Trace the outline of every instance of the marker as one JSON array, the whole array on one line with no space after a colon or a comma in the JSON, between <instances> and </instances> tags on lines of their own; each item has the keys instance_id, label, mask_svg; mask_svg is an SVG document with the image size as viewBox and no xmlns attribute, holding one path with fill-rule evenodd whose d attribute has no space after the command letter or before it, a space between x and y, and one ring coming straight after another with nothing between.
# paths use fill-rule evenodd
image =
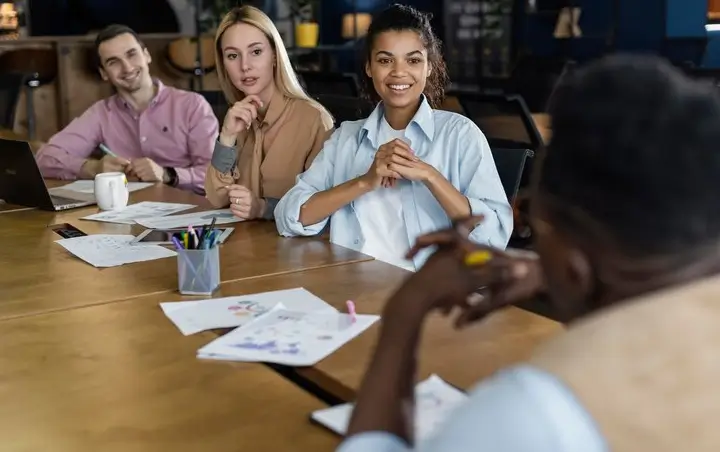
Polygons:
<instances>
[{"instance_id":1,"label":"marker","mask_svg":"<svg viewBox=\"0 0 720 452\"><path fill-rule=\"evenodd\" d=\"M476 266L480 266L485 264L491 260L492 255L489 251L483 250L477 250L479 251L474 251L466 255L464 261L465 265L473 267Z\"/></svg>"},{"instance_id":2,"label":"marker","mask_svg":"<svg viewBox=\"0 0 720 452\"><path fill-rule=\"evenodd\" d=\"M356 320L356 314L354 302L350 300L346 301L348 313L351 317L351 321L353 324Z\"/></svg>"},{"instance_id":3,"label":"marker","mask_svg":"<svg viewBox=\"0 0 720 452\"><path fill-rule=\"evenodd\" d=\"M192 227L193 226L188 226L188 234L189 238L188 240L190 244L191 249L199 249L200 245L198 237L195 231Z\"/></svg>"},{"instance_id":4,"label":"marker","mask_svg":"<svg viewBox=\"0 0 720 452\"><path fill-rule=\"evenodd\" d=\"M116 154L111 151L104 143L100 143L98 146L101 150L101 151L107 155L117 158L119 158Z\"/></svg>"}]
</instances>

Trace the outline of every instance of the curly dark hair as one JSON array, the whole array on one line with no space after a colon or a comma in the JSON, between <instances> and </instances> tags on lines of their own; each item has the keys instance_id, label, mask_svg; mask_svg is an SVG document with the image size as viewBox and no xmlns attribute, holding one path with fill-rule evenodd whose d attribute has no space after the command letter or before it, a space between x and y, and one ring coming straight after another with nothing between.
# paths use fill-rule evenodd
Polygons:
<instances>
[{"instance_id":1,"label":"curly dark hair","mask_svg":"<svg viewBox=\"0 0 720 452\"><path fill-rule=\"evenodd\" d=\"M716 204L720 187L720 97L716 87L689 78L660 57L633 55L613 55L591 63L580 69L559 86L549 107L552 123L553 136L539 167L537 182L539 201L548 196L556 201L549 213L562 228L587 237L591 227L568 224L568 210L580 211L629 255L636 257L679 254L698 249L720 239L720 214Z\"/></svg>"},{"instance_id":2,"label":"curly dark hair","mask_svg":"<svg viewBox=\"0 0 720 452\"><path fill-rule=\"evenodd\" d=\"M362 55L365 64L371 60L373 47L377 36L383 32L392 31L414 31L419 35L427 51L429 61L432 71L427 79L424 93L433 108L438 108L444 99L445 89L448 79L446 64L442 56L441 43L433 31L430 24L432 14L421 12L410 6L394 4L374 15L366 36L364 40L364 47ZM360 75L364 95L374 103L379 102L380 98L375 89L371 78L362 69Z\"/></svg>"}]
</instances>

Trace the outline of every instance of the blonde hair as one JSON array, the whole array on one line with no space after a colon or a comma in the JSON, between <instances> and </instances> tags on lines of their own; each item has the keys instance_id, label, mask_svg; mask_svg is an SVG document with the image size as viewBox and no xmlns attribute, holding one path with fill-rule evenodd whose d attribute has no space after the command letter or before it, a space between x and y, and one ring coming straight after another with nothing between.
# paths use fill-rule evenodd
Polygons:
<instances>
[{"instance_id":1,"label":"blonde hair","mask_svg":"<svg viewBox=\"0 0 720 452\"><path fill-rule=\"evenodd\" d=\"M324 106L309 96L304 90L293 68L281 37L276 27L269 17L259 9L252 6L247 5L239 7L235 7L226 14L218 27L215 38L215 56L217 72L220 86L228 102L232 104L244 98L244 94L232 84L229 78L225 67L221 44L222 37L228 28L238 23L245 23L253 26L263 32L266 36L275 53L276 61L274 72L275 85L285 97L307 101L321 112L324 122L332 125L332 116Z\"/></svg>"}]
</instances>

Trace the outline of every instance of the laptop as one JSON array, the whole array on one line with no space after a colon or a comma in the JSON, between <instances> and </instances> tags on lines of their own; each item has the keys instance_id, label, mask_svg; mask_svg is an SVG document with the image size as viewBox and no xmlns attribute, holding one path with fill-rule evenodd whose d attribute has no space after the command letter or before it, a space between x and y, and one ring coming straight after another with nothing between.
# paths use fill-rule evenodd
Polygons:
<instances>
[{"instance_id":1,"label":"laptop","mask_svg":"<svg viewBox=\"0 0 720 452\"><path fill-rule=\"evenodd\" d=\"M0 139L0 198L6 202L51 211L59 211L96 204L93 200L82 199L82 194L78 194L78 198L65 195L61 197L53 195L49 192L28 142L6 139Z\"/></svg>"}]
</instances>

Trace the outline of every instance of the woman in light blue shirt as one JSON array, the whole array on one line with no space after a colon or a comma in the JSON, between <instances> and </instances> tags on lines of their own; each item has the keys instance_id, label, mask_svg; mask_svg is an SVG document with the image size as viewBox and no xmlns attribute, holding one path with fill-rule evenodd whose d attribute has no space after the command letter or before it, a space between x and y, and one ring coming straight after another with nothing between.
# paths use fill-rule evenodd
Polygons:
<instances>
[{"instance_id":1,"label":"woman in light blue shirt","mask_svg":"<svg viewBox=\"0 0 720 452\"><path fill-rule=\"evenodd\" d=\"M412 260L404 259L408 248L421 234L449 226L452 219L475 215L483 215L484 221L471 234L474 242L505 248L512 229L512 210L502 186L487 142L483 134L471 120L459 114L434 109L442 100L447 76L439 43L432 31L427 17L408 7L393 6L374 18L366 37L365 88L379 104L367 119L345 122L335 131L309 169L298 177L297 183L281 200L274 211L279 234L286 236L307 236L321 233L330 218L330 241L358 250L395 265L412 270L417 269L428 256L424 252Z\"/></svg>"}]
</instances>

